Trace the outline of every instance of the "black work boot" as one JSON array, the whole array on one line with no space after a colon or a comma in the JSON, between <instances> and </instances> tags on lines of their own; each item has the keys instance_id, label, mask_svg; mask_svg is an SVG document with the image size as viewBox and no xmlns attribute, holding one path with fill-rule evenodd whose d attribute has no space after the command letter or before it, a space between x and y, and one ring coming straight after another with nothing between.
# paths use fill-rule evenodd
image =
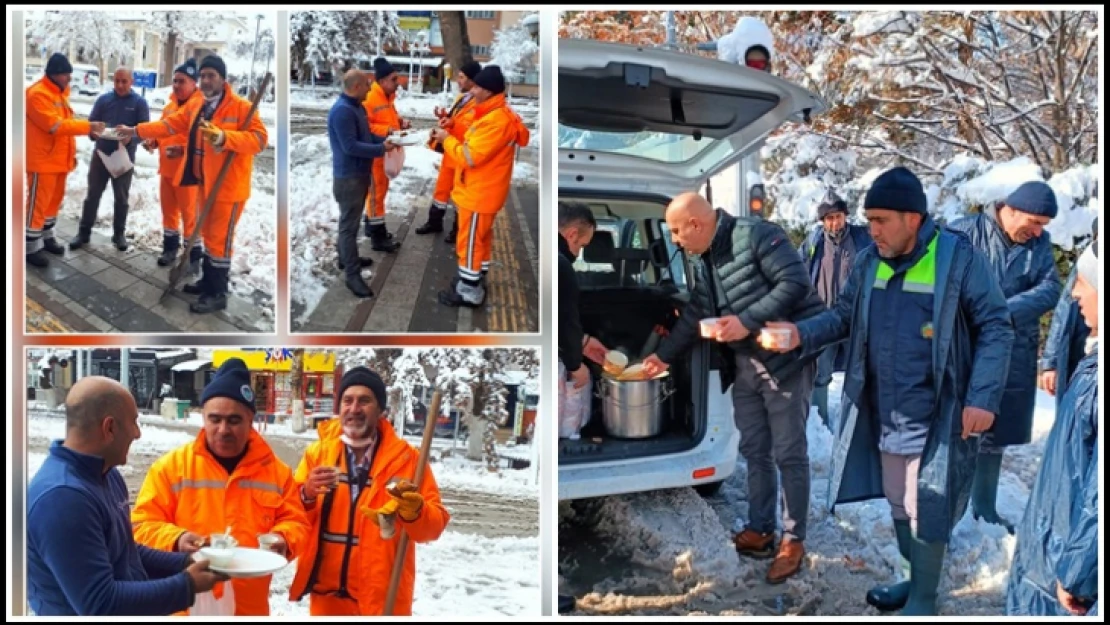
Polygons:
<instances>
[{"instance_id":1,"label":"black work boot","mask_svg":"<svg viewBox=\"0 0 1110 625\"><path fill-rule=\"evenodd\" d=\"M45 268L49 266L49 260L44 250L40 249L32 253L26 255L26 261L28 264L36 267Z\"/></svg>"},{"instance_id":2,"label":"black work boot","mask_svg":"<svg viewBox=\"0 0 1110 625\"><path fill-rule=\"evenodd\" d=\"M446 211L433 205L429 211L428 217L426 222L415 230L416 234L421 235L438 233L443 232L443 219Z\"/></svg>"},{"instance_id":3,"label":"black work boot","mask_svg":"<svg viewBox=\"0 0 1110 625\"><path fill-rule=\"evenodd\" d=\"M371 250L389 253L395 253L400 248L400 243L393 241L386 229L385 224L375 224L371 231Z\"/></svg>"},{"instance_id":4,"label":"black work boot","mask_svg":"<svg viewBox=\"0 0 1110 625\"><path fill-rule=\"evenodd\" d=\"M91 231L87 231L82 228L79 232L69 243L70 250L77 250L90 243L91 239Z\"/></svg>"},{"instance_id":5,"label":"black work boot","mask_svg":"<svg viewBox=\"0 0 1110 625\"><path fill-rule=\"evenodd\" d=\"M43 250L51 254L59 256L63 256L65 252L65 247L57 242L55 238L52 236L48 238L43 238Z\"/></svg>"},{"instance_id":6,"label":"black work boot","mask_svg":"<svg viewBox=\"0 0 1110 625\"><path fill-rule=\"evenodd\" d=\"M129 244L124 234L121 232L114 235L111 240L117 249L122 252L128 250Z\"/></svg>"},{"instance_id":7,"label":"black work boot","mask_svg":"<svg viewBox=\"0 0 1110 625\"><path fill-rule=\"evenodd\" d=\"M229 267L212 267L208 262L204 269L205 277L209 278L208 289L201 293L197 301L190 305L190 310L197 314L208 314L226 309L228 297L227 291L229 280Z\"/></svg>"},{"instance_id":8,"label":"black work boot","mask_svg":"<svg viewBox=\"0 0 1110 625\"><path fill-rule=\"evenodd\" d=\"M452 224L451 228L448 233L444 239L444 242L453 245L456 243L458 231L458 218L456 213L454 218Z\"/></svg>"},{"instance_id":9,"label":"black work boot","mask_svg":"<svg viewBox=\"0 0 1110 625\"><path fill-rule=\"evenodd\" d=\"M438 295L438 301L443 305L451 307L458 307L463 306L473 308L480 307L484 302L486 293L485 289L480 282L475 283L460 279L455 284L455 288L440 291Z\"/></svg>"},{"instance_id":10,"label":"black work boot","mask_svg":"<svg viewBox=\"0 0 1110 625\"><path fill-rule=\"evenodd\" d=\"M176 261L178 252L180 248L180 237L176 235L163 235L163 251L161 255L157 260L158 266L170 266Z\"/></svg>"}]
</instances>

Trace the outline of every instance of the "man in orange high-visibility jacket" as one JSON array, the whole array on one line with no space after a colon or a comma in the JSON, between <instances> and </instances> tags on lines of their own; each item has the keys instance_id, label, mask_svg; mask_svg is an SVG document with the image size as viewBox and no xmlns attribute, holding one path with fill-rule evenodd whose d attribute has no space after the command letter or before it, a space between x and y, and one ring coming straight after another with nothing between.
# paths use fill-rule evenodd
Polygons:
<instances>
[{"instance_id":1,"label":"man in orange high-visibility jacket","mask_svg":"<svg viewBox=\"0 0 1110 625\"><path fill-rule=\"evenodd\" d=\"M263 437L253 430L254 400L248 369L242 360L234 358L223 363L201 396L204 428L195 441L171 451L153 464L143 483L131 515L136 542L167 551L196 552L212 534L223 534L228 528L240 547L258 548L260 534L273 534L277 542L270 548L290 561L302 554L310 528L299 497L292 470L276 456ZM213 588L215 603L233 603L234 616L269 616L270 575L247 579L236 579Z\"/></svg>"},{"instance_id":2,"label":"man in orange high-visibility jacket","mask_svg":"<svg viewBox=\"0 0 1110 625\"><path fill-rule=\"evenodd\" d=\"M69 87L73 69L66 57L60 53L54 53L48 60L43 78L26 89L26 129L27 215L25 235L26 245L26 263L39 267L48 267L49 261L44 252L63 256L66 248L56 241L54 230L56 218L64 198L66 179L69 173L76 169L76 135L95 135L104 131L105 123L76 120L68 101Z\"/></svg>"},{"instance_id":3,"label":"man in orange high-visibility jacket","mask_svg":"<svg viewBox=\"0 0 1110 625\"><path fill-rule=\"evenodd\" d=\"M196 225L196 186L180 186L180 169L187 142L185 135L173 135L163 140L149 139L143 142L148 150L159 149L160 200L163 220L163 251L156 263L160 266L168 266L173 264L181 247L182 237L191 237ZM170 117L183 108L193 98L203 98L197 88L197 64L195 59L188 59L185 63L176 68L172 80L172 95L164 106L161 119ZM190 251L191 274L199 274L203 251L203 242L199 240Z\"/></svg>"},{"instance_id":4,"label":"man in orange high-visibility jacket","mask_svg":"<svg viewBox=\"0 0 1110 625\"><path fill-rule=\"evenodd\" d=\"M374 81L364 103L367 114L371 133L385 138L392 132L410 129L410 123L399 115L395 107L396 92L399 84L399 76L391 64L384 58L379 57L373 61ZM393 253L401 246L386 229L385 216L386 195L388 191L390 179L385 172L384 159L374 159L372 166L371 188L366 201L366 233L371 239L372 250Z\"/></svg>"},{"instance_id":5,"label":"man in orange high-visibility jacket","mask_svg":"<svg viewBox=\"0 0 1110 625\"><path fill-rule=\"evenodd\" d=\"M455 76L460 92L450 109L436 108L435 112L440 126L446 129L457 139L462 140L473 116L474 97L470 90L473 86L473 78L482 69L479 63L472 61L462 66ZM433 200L426 223L414 231L419 235L443 232L443 220L448 207L455 174L455 165L445 153L438 174L433 196ZM457 213L454 222L445 242L454 243L458 227ZM430 141L430 147L439 153L444 153L442 142Z\"/></svg>"},{"instance_id":6,"label":"man in orange high-visibility jacket","mask_svg":"<svg viewBox=\"0 0 1110 625\"><path fill-rule=\"evenodd\" d=\"M175 114L158 121L119 130L142 139L162 139L175 135L187 136L185 155L179 170L179 186L198 186L198 220L222 166L232 154L236 155L220 188L216 191L217 199L201 225L204 247L203 274L199 282L183 287L185 293L199 295L198 300L190 305L190 310L198 315L226 309L229 278L235 229L251 192L253 156L266 148L268 133L257 112L252 116L246 130L239 131L251 108L251 102L238 96L226 82L226 67L222 59L211 54L201 62L198 73L202 98L191 100Z\"/></svg>"},{"instance_id":7,"label":"man in orange high-visibility jacket","mask_svg":"<svg viewBox=\"0 0 1110 625\"><path fill-rule=\"evenodd\" d=\"M459 232L456 242L458 273L451 287L439 293L439 301L442 305L477 307L484 303L486 293L481 274L483 263L488 263L492 249L493 223L508 197L514 167L516 146L527 146L531 134L520 118L509 106L505 98L505 81L498 65L489 65L480 71L474 80L473 92L476 101L473 111L473 121L461 141L442 128L433 129L432 138L444 142L445 156L450 156L456 167L456 176L450 200L458 209Z\"/></svg>"},{"instance_id":8,"label":"man in orange high-visibility jacket","mask_svg":"<svg viewBox=\"0 0 1110 625\"><path fill-rule=\"evenodd\" d=\"M290 589L290 600L299 601L308 594L311 616L382 616L389 582L402 532L410 536L392 615L411 615L414 590L416 557L414 544L437 540L450 520L429 467L425 472L419 488L412 484L420 454L397 435L383 415L388 397L382 378L365 367L353 367L340 380L340 415L319 426L320 441L309 445L295 474L312 527L309 539L298 560L296 575ZM379 515L392 519L394 534L384 538L380 526L391 527ZM386 490L394 478L402 480L396 487Z\"/></svg>"}]
</instances>

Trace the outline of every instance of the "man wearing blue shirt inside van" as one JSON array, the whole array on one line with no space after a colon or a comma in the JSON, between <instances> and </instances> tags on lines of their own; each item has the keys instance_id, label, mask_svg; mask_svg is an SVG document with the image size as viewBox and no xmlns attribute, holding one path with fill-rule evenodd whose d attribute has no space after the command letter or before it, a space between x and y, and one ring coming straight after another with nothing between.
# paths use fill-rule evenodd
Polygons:
<instances>
[{"instance_id":1,"label":"man wearing blue shirt inside van","mask_svg":"<svg viewBox=\"0 0 1110 625\"><path fill-rule=\"evenodd\" d=\"M109 157L118 149L126 149L130 161L134 164L138 143L128 138L120 140L102 139L96 134L90 134L90 138L97 142L89 165L87 194L83 207L78 234L70 243L70 249L75 250L90 242L92 228L95 222L102 195L110 181L112 186L114 202L113 229L112 243L121 251L127 251L128 245L125 236L126 221L129 208L129 195L133 174L133 168L115 179L111 176L99 153ZM98 97L89 116L90 121L104 122L109 129L121 125L132 127L150 120L148 103L132 89L133 77L130 69L121 66L114 72L114 89Z\"/></svg>"}]
</instances>

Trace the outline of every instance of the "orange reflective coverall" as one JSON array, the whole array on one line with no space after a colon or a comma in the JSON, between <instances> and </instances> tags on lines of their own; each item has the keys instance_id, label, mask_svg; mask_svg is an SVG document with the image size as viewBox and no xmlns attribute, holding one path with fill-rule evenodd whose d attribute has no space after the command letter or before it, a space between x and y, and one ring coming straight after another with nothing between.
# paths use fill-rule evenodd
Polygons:
<instances>
[{"instance_id":1,"label":"orange reflective coverall","mask_svg":"<svg viewBox=\"0 0 1110 625\"><path fill-rule=\"evenodd\" d=\"M372 134L384 137L401 129L402 119L397 112L395 106L396 92L388 97L379 83L374 81L363 103L367 113L370 130ZM366 200L366 214L372 224L385 224L385 200L389 185L389 179L384 170L384 158L373 159L371 188Z\"/></svg>"},{"instance_id":2,"label":"orange reflective coverall","mask_svg":"<svg viewBox=\"0 0 1110 625\"><path fill-rule=\"evenodd\" d=\"M136 541L152 548L173 551L181 534L188 531L206 538L215 533L223 533L228 526L241 547L258 548L257 535L264 533L281 534L288 546L287 559L295 559L305 548L309 527L292 470L277 457L261 435L252 430L245 455L230 476L209 450L202 430L195 441L173 450L155 462L144 480L131 515ZM270 576L232 580L236 616L269 616ZM223 582L213 590L217 597L223 596Z\"/></svg>"},{"instance_id":3,"label":"orange reflective coverall","mask_svg":"<svg viewBox=\"0 0 1110 625\"><path fill-rule=\"evenodd\" d=\"M298 569L290 590L290 600L297 601L310 594L310 614L316 616L378 616L383 614L388 585L402 530L410 536L393 615L411 615L416 565L415 543L433 541L439 538L451 518L443 506L431 468L427 467L419 490L425 501L416 521L406 523L397 517L397 533L389 540L381 539L379 527L358 510L364 507L379 509L392 498L385 489L390 478L414 479L419 456L418 451L396 435L391 425L385 420L379 420L377 449L371 462L369 483L359 493L356 501L351 503L346 447L341 440L341 419L335 418L319 425L320 440L308 447L296 472L298 487L306 482L312 469L319 466L337 466L341 468L339 485L328 494L319 497L308 512L312 527L309 539L298 561ZM353 547L346 548L349 536Z\"/></svg>"},{"instance_id":4,"label":"orange reflective coverall","mask_svg":"<svg viewBox=\"0 0 1110 625\"><path fill-rule=\"evenodd\" d=\"M449 155L456 167L455 179L450 201L457 207L459 230L456 245L460 278L471 282L479 281L482 264L489 261L492 249L492 232L493 220L504 204L509 193L515 159L515 148L527 146L530 138L530 132L516 113L508 106L504 94L499 94L473 107L473 119L462 140L450 135L444 141L445 156Z\"/></svg>"},{"instance_id":5,"label":"orange reflective coverall","mask_svg":"<svg viewBox=\"0 0 1110 625\"><path fill-rule=\"evenodd\" d=\"M44 75L40 80L26 89L26 131L27 218L25 223L26 253L31 254L42 248L44 238L53 238L56 218L64 198L66 180L69 173L76 169L76 135L89 135L91 128L89 121L76 119L68 99L70 91L68 86L64 91Z\"/></svg>"}]
</instances>

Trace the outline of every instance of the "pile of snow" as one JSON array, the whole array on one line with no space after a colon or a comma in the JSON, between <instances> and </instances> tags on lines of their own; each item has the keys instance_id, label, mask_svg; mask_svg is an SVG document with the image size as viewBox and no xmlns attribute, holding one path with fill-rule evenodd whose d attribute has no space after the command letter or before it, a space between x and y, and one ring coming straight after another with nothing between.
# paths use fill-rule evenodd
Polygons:
<instances>
[{"instance_id":1,"label":"pile of snow","mask_svg":"<svg viewBox=\"0 0 1110 625\"><path fill-rule=\"evenodd\" d=\"M233 249L230 290L236 295L250 302L255 291L267 294L271 299L275 297L276 255L277 250L276 225L275 178L272 171L263 171L256 156L253 174L251 195L237 222ZM136 150L135 167L129 195L130 206L127 219L127 235L132 245L156 254L161 254L163 238L163 222L160 198L160 181L157 152L150 153L141 147ZM87 191L87 170L95 152L94 143L84 138L77 138L78 169L67 177L66 199L60 211L69 219L78 220ZM109 184L101 199L94 231L105 236L112 236L113 194ZM272 308L258 308L259 315L272 326L274 313ZM272 125L269 129L271 145L276 140L277 134Z\"/></svg>"},{"instance_id":2,"label":"pile of snow","mask_svg":"<svg viewBox=\"0 0 1110 625\"><path fill-rule=\"evenodd\" d=\"M768 601L809 615L879 614L863 602L866 591L873 585L893 580L900 562L886 499L837 506L835 515L829 514L827 496L835 440L813 409L806 425L812 478L811 502L803 572L780 587L767 586L763 580L768 562L736 557L729 536L743 528L748 512L747 467L742 457L717 496L707 500L686 489L605 498L600 504L593 543L601 545L602 578L578 602L588 613L607 614L765 614ZM955 526L940 586L939 612L945 615L996 615L1004 612L1004 593L1016 540L1002 528L972 519L969 511ZM1055 415L1055 399L1039 392L1037 400L1032 444L1007 448L997 501L1000 514L1015 523L1021 519ZM597 578L600 572L583 568L593 566L563 556L560 568L561 584L569 578ZM830 388L830 413L838 413L843 374L837 374ZM559 515L572 518L561 506Z\"/></svg>"},{"instance_id":3,"label":"pile of snow","mask_svg":"<svg viewBox=\"0 0 1110 625\"><path fill-rule=\"evenodd\" d=\"M460 455L451 455L442 458L431 466L437 482L442 489L478 491L515 499L536 498L539 492L539 486L533 478L534 472L526 469L520 470L501 469L497 472L491 472L486 469L484 462L476 462L468 460Z\"/></svg>"},{"instance_id":4,"label":"pile of snow","mask_svg":"<svg viewBox=\"0 0 1110 625\"><path fill-rule=\"evenodd\" d=\"M717 49L719 60L744 65L747 51L753 47L760 46L767 50L772 60L776 59L773 34L765 22L757 18L749 16L744 16L739 19L733 31L720 38Z\"/></svg>"}]
</instances>

